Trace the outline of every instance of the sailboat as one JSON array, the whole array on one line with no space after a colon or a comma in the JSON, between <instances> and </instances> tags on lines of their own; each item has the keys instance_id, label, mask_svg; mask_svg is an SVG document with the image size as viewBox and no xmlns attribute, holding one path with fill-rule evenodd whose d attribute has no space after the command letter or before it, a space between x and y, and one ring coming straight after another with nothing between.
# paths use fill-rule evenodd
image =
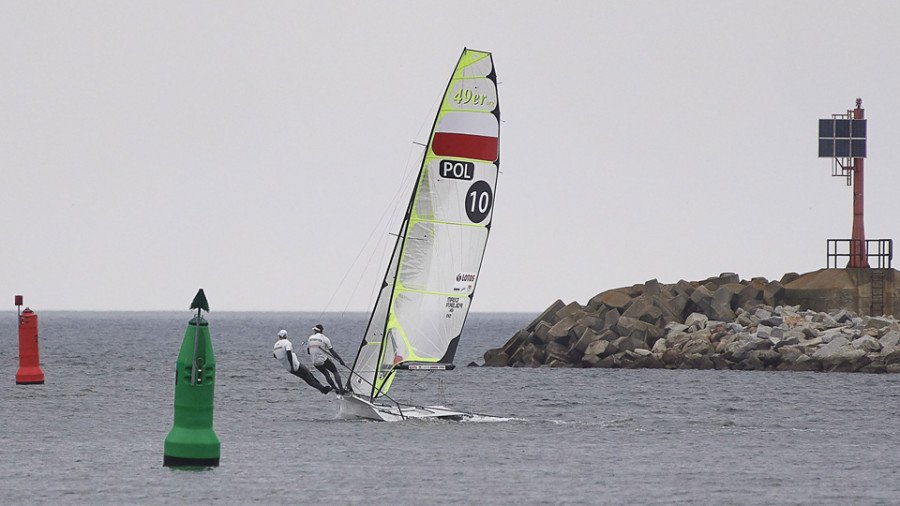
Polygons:
<instances>
[{"instance_id":1,"label":"sailboat","mask_svg":"<svg viewBox=\"0 0 900 506\"><path fill-rule=\"evenodd\" d=\"M464 49L445 90L427 143L417 179L372 312L348 379L349 390L340 397L340 416L389 421L417 418L464 418L473 414L438 406L421 406L394 401L388 393L399 371L414 370L438 371L454 369L453 361L475 290L491 225L495 191L499 168L499 108L496 77L491 53Z\"/></svg>"}]
</instances>

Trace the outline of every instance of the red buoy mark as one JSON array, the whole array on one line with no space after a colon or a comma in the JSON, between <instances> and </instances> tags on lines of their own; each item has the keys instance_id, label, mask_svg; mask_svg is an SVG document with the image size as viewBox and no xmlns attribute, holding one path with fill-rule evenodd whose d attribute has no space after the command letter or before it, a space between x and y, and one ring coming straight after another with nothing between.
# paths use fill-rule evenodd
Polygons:
<instances>
[{"instance_id":1,"label":"red buoy mark","mask_svg":"<svg viewBox=\"0 0 900 506\"><path fill-rule=\"evenodd\" d=\"M44 374L39 365L38 332L37 315L27 307L19 316L19 340L20 366L16 376L16 384L44 384ZM18 297L16 300L21 301Z\"/></svg>"}]
</instances>

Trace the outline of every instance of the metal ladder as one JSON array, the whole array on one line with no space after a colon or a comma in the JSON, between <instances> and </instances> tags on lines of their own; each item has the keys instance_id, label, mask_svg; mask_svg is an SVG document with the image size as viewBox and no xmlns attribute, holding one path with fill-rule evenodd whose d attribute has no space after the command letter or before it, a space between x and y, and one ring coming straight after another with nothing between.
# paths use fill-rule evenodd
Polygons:
<instances>
[{"instance_id":1,"label":"metal ladder","mask_svg":"<svg viewBox=\"0 0 900 506\"><path fill-rule=\"evenodd\" d=\"M871 269L872 276L871 281L871 307L870 316L881 316L884 312L884 269Z\"/></svg>"}]
</instances>

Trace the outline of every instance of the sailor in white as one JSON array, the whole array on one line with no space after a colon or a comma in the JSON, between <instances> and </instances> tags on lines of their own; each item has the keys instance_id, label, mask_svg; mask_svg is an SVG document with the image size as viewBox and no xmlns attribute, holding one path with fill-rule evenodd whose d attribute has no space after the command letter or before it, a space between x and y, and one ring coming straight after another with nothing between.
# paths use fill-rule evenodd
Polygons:
<instances>
[{"instance_id":1,"label":"sailor in white","mask_svg":"<svg viewBox=\"0 0 900 506\"><path fill-rule=\"evenodd\" d=\"M342 395L347 392L342 386L340 375L335 365L330 359L331 356L335 358L345 367L347 366L343 360L333 348L330 339L322 333L324 328L320 323L313 327L314 334L308 338L307 349L312 358L314 365L325 377L330 386L335 389L338 394ZM333 381L331 375L335 376Z\"/></svg>"},{"instance_id":2,"label":"sailor in white","mask_svg":"<svg viewBox=\"0 0 900 506\"><path fill-rule=\"evenodd\" d=\"M331 391L333 387L323 386L300 361L296 354L292 350L292 344L287 338L287 330L280 330L278 333L278 339L275 344L273 354L274 358L278 359L288 371L304 380L309 385L319 390L321 393L326 394Z\"/></svg>"}]
</instances>

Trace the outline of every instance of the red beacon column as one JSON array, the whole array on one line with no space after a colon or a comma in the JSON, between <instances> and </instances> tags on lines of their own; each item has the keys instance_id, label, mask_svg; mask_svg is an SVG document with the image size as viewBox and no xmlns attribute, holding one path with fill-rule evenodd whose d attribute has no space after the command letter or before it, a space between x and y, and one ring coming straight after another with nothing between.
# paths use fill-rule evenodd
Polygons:
<instances>
[{"instance_id":1,"label":"red beacon column","mask_svg":"<svg viewBox=\"0 0 900 506\"><path fill-rule=\"evenodd\" d=\"M35 313L26 307L24 311L20 313L18 318L19 330L19 342L20 366L16 376L16 384L44 384L44 374L39 365L38 332L38 319ZM17 295L15 299L17 307L22 305L22 295Z\"/></svg>"}]
</instances>

